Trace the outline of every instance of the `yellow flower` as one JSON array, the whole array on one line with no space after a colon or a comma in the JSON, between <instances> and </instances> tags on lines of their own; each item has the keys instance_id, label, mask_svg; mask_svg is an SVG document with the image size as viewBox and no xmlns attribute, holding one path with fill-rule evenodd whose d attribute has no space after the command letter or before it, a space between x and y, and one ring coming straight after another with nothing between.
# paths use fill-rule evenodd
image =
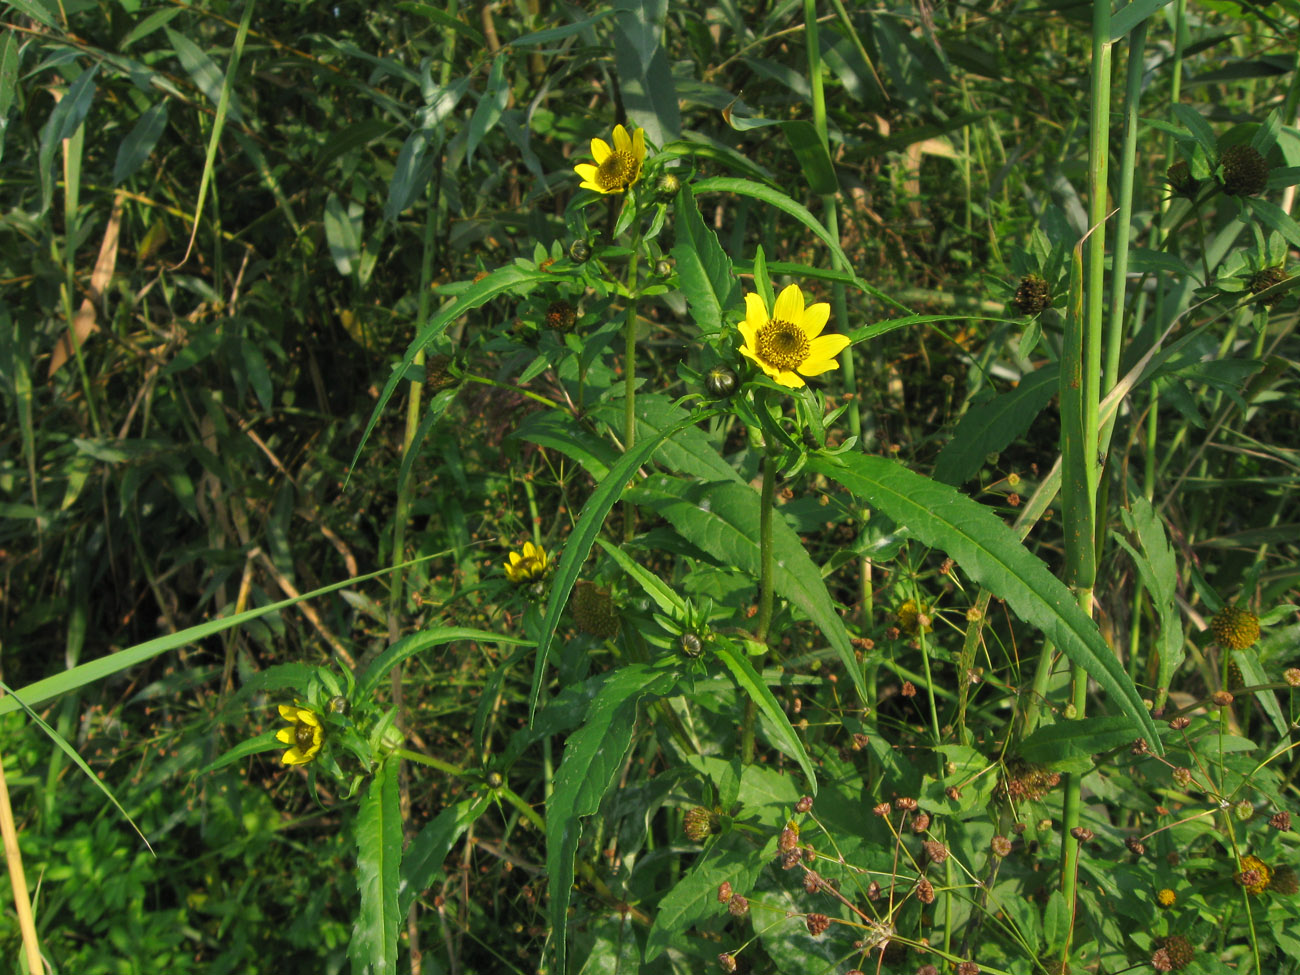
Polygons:
<instances>
[{"instance_id":1,"label":"yellow flower","mask_svg":"<svg viewBox=\"0 0 1300 975\"><path fill-rule=\"evenodd\" d=\"M850 344L849 337L840 334L820 335L829 318L830 306L824 302L805 307L803 291L796 285L789 285L778 296L770 317L764 299L756 293L745 294L747 314L739 329L744 341L740 350L778 384L792 388L805 386L802 376L815 376L839 367L835 357Z\"/></svg>"},{"instance_id":2,"label":"yellow flower","mask_svg":"<svg viewBox=\"0 0 1300 975\"><path fill-rule=\"evenodd\" d=\"M511 551L505 567L506 575L510 582L520 584L535 581L543 576L548 566L548 560L544 549L530 541L523 544L522 553Z\"/></svg>"},{"instance_id":3,"label":"yellow flower","mask_svg":"<svg viewBox=\"0 0 1300 975\"><path fill-rule=\"evenodd\" d=\"M928 619L932 614L932 608L923 604L919 607L913 599L907 599L899 608L896 614L899 627L905 633L914 636L921 632L928 633L933 632L933 627L928 622L922 626L919 621L923 615Z\"/></svg>"},{"instance_id":4,"label":"yellow flower","mask_svg":"<svg viewBox=\"0 0 1300 975\"><path fill-rule=\"evenodd\" d=\"M1156 901L1159 907L1167 909L1171 907L1175 904L1177 899L1176 894L1172 889L1164 888L1157 892L1156 897Z\"/></svg>"},{"instance_id":5,"label":"yellow flower","mask_svg":"<svg viewBox=\"0 0 1300 975\"><path fill-rule=\"evenodd\" d=\"M1248 855L1239 861L1240 870L1235 874L1235 881L1251 895L1261 895L1268 887L1273 873L1266 863L1256 856Z\"/></svg>"},{"instance_id":6,"label":"yellow flower","mask_svg":"<svg viewBox=\"0 0 1300 975\"><path fill-rule=\"evenodd\" d=\"M596 164L582 163L575 166L575 171L582 179L581 188L590 189L603 194L624 192L639 179L646 154L644 130L638 128L630 135L622 125L616 125L613 134L614 148L600 138L592 138L591 151Z\"/></svg>"},{"instance_id":7,"label":"yellow flower","mask_svg":"<svg viewBox=\"0 0 1300 975\"><path fill-rule=\"evenodd\" d=\"M275 738L282 743L291 746L282 757L283 764L292 766L310 763L320 751L323 743L323 731L318 716L309 709L286 705L279 705L280 716L290 724L278 732Z\"/></svg>"}]
</instances>

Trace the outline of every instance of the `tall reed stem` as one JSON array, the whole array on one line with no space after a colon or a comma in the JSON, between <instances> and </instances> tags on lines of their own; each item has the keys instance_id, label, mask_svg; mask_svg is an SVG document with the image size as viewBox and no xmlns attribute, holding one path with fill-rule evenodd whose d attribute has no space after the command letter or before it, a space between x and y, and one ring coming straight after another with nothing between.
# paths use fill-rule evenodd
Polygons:
<instances>
[{"instance_id":1,"label":"tall reed stem","mask_svg":"<svg viewBox=\"0 0 1300 975\"><path fill-rule=\"evenodd\" d=\"M1095 533L1098 479L1099 415L1105 299L1105 227L1107 209L1111 73L1110 9L1108 0L1093 0L1092 71L1088 183L1090 235L1087 240L1086 288L1080 264L1081 255L1076 253L1063 353L1061 398L1063 473L1063 512L1068 580L1083 611L1091 616L1096 572ZM1069 917L1076 918L1078 842L1072 831L1080 824L1080 775L1066 776L1062 828L1061 883ZM1086 711L1088 674L1076 663L1072 668L1072 718L1082 720ZM1068 962L1072 935L1063 950L1063 963Z\"/></svg>"}]
</instances>

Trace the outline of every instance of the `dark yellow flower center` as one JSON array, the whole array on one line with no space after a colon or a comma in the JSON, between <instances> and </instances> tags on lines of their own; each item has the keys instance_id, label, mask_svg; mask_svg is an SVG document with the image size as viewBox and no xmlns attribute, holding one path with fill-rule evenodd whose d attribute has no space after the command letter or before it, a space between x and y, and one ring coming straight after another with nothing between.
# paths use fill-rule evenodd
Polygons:
<instances>
[{"instance_id":1,"label":"dark yellow flower center","mask_svg":"<svg viewBox=\"0 0 1300 975\"><path fill-rule=\"evenodd\" d=\"M304 752L309 751L315 744L315 731L314 727L305 723L296 723L294 731L295 747Z\"/></svg>"},{"instance_id":2,"label":"dark yellow flower center","mask_svg":"<svg viewBox=\"0 0 1300 975\"><path fill-rule=\"evenodd\" d=\"M598 166L595 181L604 191L609 192L626 190L635 180L639 174L636 160L632 153L624 151L614 151Z\"/></svg>"},{"instance_id":3,"label":"dark yellow flower center","mask_svg":"<svg viewBox=\"0 0 1300 975\"><path fill-rule=\"evenodd\" d=\"M757 332L755 352L760 360L776 368L784 370L794 370L808 358L810 347L809 339L801 327L792 323L779 320L770 320Z\"/></svg>"}]
</instances>

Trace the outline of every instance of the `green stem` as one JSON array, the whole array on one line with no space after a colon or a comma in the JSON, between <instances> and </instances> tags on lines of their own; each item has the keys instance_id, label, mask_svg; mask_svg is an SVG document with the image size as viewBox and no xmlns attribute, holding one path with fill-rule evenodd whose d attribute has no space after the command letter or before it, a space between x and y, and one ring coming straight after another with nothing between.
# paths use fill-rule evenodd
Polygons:
<instances>
[{"instance_id":1,"label":"green stem","mask_svg":"<svg viewBox=\"0 0 1300 975\"><path fill-rule=\"evenodd\" d=\"M630 451L635 443L636 418L635 409L637 314L637 275L641 235L639 226L633 240L626 280L626 289L630 297L625 317L624 330L624 451ZM635 533L636 507L629 501L623 501L624 523L624 541L630 541Z\"/></svg>"},{"instance_id":2,"label":"green stem","mask_svg":"<svg viewBox=\"0 0 1300 975\"><path fill-rule=\"evenodd\" d=\"M763 460L763 475L760 505L760 565L758 621L755 632L755 641L765 644L768 639L773 609L773 593L772 582L774 558L773 554L772 529L777 459L770 447L765 452ZM754 760L754 739L757 711L755 703L751 697L746 703L742 724L742 761L747 765ZM755 661L755 668L761 670L761 661Z\"/></svg>"},{"instance_id":3,"label":"green stem","mask_svg":"<svg viewBox=\"0 0 1300 975\"><path fill-rule=\"evenodd\" d=\"M1105 224L1107 213L1111 70L1110 11L1109 0L1093 0L1092 73L1089 160L1089 223L1087 283L1083 294L1072 298L1075 314L1068 315L1066 347L1070 356L1079 355L1071 378L1063 368L1062 399L1062 451L1069 464L1063 468L1063 485L1072 488L1063 495L1064 507L1066 562L1081 610L1091 616L1095 575L1095 532L1098 477L1099 417L1105 285ZM1072 774L1066 778L1062 822L1061 884L1069 917L1076 918L1078 842L1071 831L1078 826L1081 807L1081 776ZM1071 668L1073 687L1073 719L1078 720L1085 716L1088 674L1077 664ZM1068 964L1073 930L1063 950L1062 965Z\"/></svg>"},{"instance_id":4,"label":"green stem","mask_svg":"<svg viewBox=\"0 0 1300 975\"><path fill-rule=\"evenodd\" d=\"M773 565L772 521L774 510L774 499L777 459L770 449L764 454L760 518L760 596L756 640L761 643L767 643L773 608L773 591L772 587Z\"/></svg>"}]
</instances>

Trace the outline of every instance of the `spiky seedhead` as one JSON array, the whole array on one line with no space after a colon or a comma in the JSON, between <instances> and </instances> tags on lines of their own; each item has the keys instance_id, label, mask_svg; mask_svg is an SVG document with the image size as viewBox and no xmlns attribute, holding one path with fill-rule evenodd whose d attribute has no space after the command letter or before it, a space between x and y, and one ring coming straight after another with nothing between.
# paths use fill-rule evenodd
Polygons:
<instances>
[{"instance_id":1,"label":"spiky seedhead","mask_svg":"<svg viewBox=\"0 0 1300 975\"><path fill-rule=\"evenodd\" d=\"M1046 309L1051 303L1050 291L1047 282L1040 276L1036 274L1030 274L1021 279L1012 302L1013 306L1022 313L1028 315L1036 315Z\"/></svg>"},{"instance_id":2,"label":"spiky seedhead","mask_svg":"<svg viewBox=\"0 0 1300 975\"><path fill-rule=\"evenodd\" d=\"M1226 148L1221 155L1222 175L1222 183L1225 194L1235 196L1256 196L1266 188L1269 169L1267 162L1257 149L1246 145L1239 145Z\"/></svg>"}]
</instances>

